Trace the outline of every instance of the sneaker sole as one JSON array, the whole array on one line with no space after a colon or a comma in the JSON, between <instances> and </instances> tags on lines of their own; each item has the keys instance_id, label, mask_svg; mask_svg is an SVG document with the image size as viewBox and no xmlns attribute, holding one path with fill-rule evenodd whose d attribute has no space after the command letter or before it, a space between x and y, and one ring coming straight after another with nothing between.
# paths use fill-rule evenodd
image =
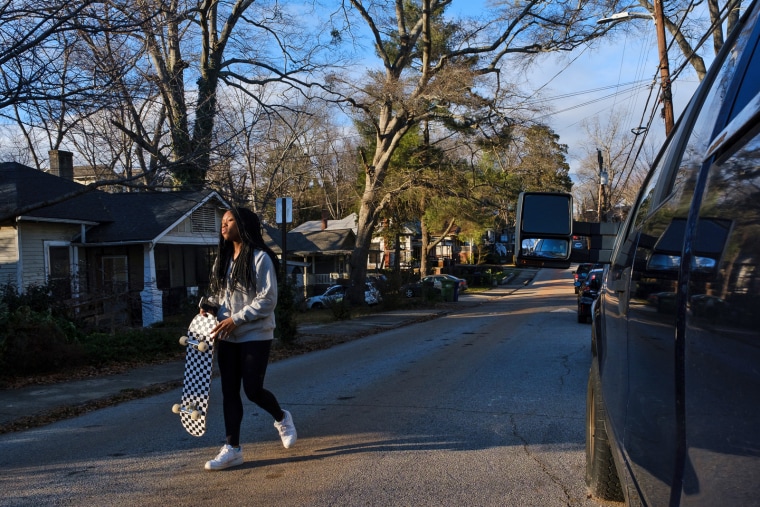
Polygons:
<instances>
[{"instance_id":1,"label":"sneaker sole","mask_svg":"<svg viewBox=\"0 0 760 507\"><path fill-rule=\"evenodd\" d=\"M245 462L242 457L240 459L236 459L233 461L226 463L222 465L217 465L215 466L210 464L210 462L207 462L204 468L209 471L217 471L241 465Z\"/></svg>"}]
</instances>

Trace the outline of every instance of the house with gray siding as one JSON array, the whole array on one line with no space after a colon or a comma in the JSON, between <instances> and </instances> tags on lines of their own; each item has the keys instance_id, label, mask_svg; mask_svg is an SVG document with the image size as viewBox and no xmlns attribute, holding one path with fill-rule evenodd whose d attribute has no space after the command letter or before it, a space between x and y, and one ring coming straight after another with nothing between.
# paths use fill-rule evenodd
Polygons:
<instances>
[{"instance_id":1,"label":"house with gray siding","mask_svg":"<svg viewBox=\"0 0 760 507\"><path fill-rule=\"evenodd\" d=\"M21 291L31 286L48 286L60 297L85 314L91 314L96 319L118 319L120 324L136 324L149 325L163 320L165 312L172 312L188 294L197 295L205 289L218 238L221 216L229 206L215 191L107 193L73 182L72 155L66 152L51 152L51 174L15 163L0 163L0 284L11 284Z\"/></svg>"}]
</instances>

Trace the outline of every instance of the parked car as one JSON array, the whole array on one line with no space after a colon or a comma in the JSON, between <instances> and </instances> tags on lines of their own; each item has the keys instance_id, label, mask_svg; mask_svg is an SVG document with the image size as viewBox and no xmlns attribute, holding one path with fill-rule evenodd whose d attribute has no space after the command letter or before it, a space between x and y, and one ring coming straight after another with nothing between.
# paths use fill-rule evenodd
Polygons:
<instances>
[{"instance_id":1,"label":"parked car","mask_svg":"<svg viewBox=\"0 0 760 507\"><path fill-rule=\"evenodd\" d=\"M578 265L576 269L573 273L573 277L574 291L578 295L581 284L586 277L588 273L594 267L594 263L583 263Z\"/></svg>"},{"instance_id":2,"label":"parked car","mask_svg":"<svg viewBox=\"0 0 760 507\"><path fill-rule=\"evenodd\" d=\"M370 273L372 274L367 274L366 282L372 285L374 288L382 293L388 290L389 286L388 280L386 276L383 274Z\"/></svg>"},{"instance_id":3,"label":"parked car","mask_svg":"<svg viewBox=\"0 0 760 507\"><path fill-rule=\"evenodd\" d=\"M419 297L423 296L423 291L426 290L430 293L441 294L441 290L440 287L435 287L433 281L423 281L419 281L406 284L401 288L401 292L406 298Z\"/></svg>"},{"instance_id":4,"label":"parked car","mask_svg":"<svg viewBox=\"0 0 760 507\"><path fill-rule=\"evenodd\" d=\"M468 285L466 279L459 278L449 274L439 274L435 275L429 275L422 278L422 282L428 281L432 282L435 288L442 289L442 280L450 280L458 283L459 291L460 293L468 289Z\"/></svg>"},{"instance_id":5,"label":"parked car","mask_svg":"<svg viewBox=\"0 0 760 507\"><path fill-rule=\"evenodd\" d=\"M348 288L341 285L334 285L329 287L323 294L310 297L305 300L305 307L308 309L317 309L326 308L336 303L341 303ZM380 293L370 282L366 283L365 298L366 305L375 305L382 301L382 297Z\"/></svg>"},{"instance_id":6,"label":"parked car","mask_svg":"<svg viewBox=\"0 0 760 507\"><path fill-rule=\"evenodd\" d=\"M674 292L659 292L650 294L647 297L647 303L661 313L672 313L676 311L676 297L678 295Z\"/></svg>"},{"instance_id":7,"label":"parked car","mask_svg":"<svg viewBox=\"0 0 760 507\"><path fill-rule=\"evenodd\" d=\"M378 304L382 301L382 293L373 282L369 281L366 283L365 298L365 302L370 306Z\"/></svg>"},{"instance_id":8,"label":"parked car","mask_svg":"<svg viewBox=\"0 0 760 507\"><path fill-rule=\"evenodd\" d=\"M305 300L305 305L307 309L319 309L328 307L333 303L342 301L346 291L346 287L339 285L334 285L329 287L323 294L310 297Z\"/></svg>"},{"instance_id":9,"label":"parked car","mask_svg":"<svg viewBox=\"0 0 760 507\"><path fill-rule=\"evenodd\" d=\"M579 286L577 300L577 319L579 323L585 323L591 320L592 314L592 306L598 295L601 285L601 281L604 269L597 268L589 271Z\"/></svg>"},{"instance_id":10,"label":"parked car","mask_svg":"<svg viewBox=\"0 0 760 507\"><path fill-rule=\"evenodd\" d=\"M586 250L588 247L586 238L576 237L574 237L572 243L572 249L575 250Z\"/></svg>"},{"instance_id":11,"label":"parked car","mask_svg":"<svg viewBox=\"0 0 760 507\"><path fill-rule=\"evenodd\" d=\"M603 500L624 501L629 505L666 506L705 505L760 505L760 329L757 313L760 303L760 205L760 1L742 4L744 11L656 157L611 248L604 247L588 252L607 262L600 292L593 306L590 367L586 408L586 481L592 495ZM555 234L569 218L558 212L555 222L530 229L532 235ZM606 223L594 228L575 224L571 227L603 237L613 228ZM519 251L517 260L525 265L541 261ZM529 197L531 207L537 208L543 197ZM555 194L546 196L546 203L566 198ZM525 218L520 218L516 229L521 230Z\"/></svg>"}]
</instances>

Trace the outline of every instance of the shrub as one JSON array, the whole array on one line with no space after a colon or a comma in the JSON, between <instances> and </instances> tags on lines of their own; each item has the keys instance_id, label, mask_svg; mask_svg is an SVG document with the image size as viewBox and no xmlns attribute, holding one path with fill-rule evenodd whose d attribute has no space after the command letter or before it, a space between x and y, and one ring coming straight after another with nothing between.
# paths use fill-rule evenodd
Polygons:
<instances>
[{"instance_id":1,"label":"shrub","mask_svg":"<svg viewBox=\"0 0 760 507\"><path fill-rule=\"evenodd\" d=\"M78 341L76 328L69 322L55 317L49 312L37 312L26 306L21 306L14 311L4 313L1 324L5 333L0 339L0 363L4 375L23 375L48 373L71 367L81 366L85 361L85 353Z\"/></svg>"},{"instance_id":2,"label":"shrub","mask_svg":"<svg viewBox=\"0 0 760 507\"><path fill-rule=\"evenodd\" d=\"M37 285L33 284L28 286L22 294L15 285L11 283L7 283L4 285L0 286L0 300L11 314L20 308L25 307L29 308L31 311L43 313L50 312L57 317L65 317L68 313L62 301L54 297L48 286Z\"/></svg>"},{"instance_id":3,"label":"shrub","mask_svg":"<svg viewBox=\"0 0 760 507\"><path fill-rule=\"evenodd\" d=\"M180 328L174 328L161 326L141 329L128 329L119 331L112 334L106 333L92 333L82 339L82 346L86 356L87 363L92 366L103 366L110 363L125 362L148 362L171 358L181 353L182 349L178 342L180 336L187 330Z\"/></svg>"},{"instance_id":4,"label":"shrub","mask_svg":"<svg viewBox=\"0 0 760 507\"><path fill-rule=\"evenodd\" d=\"M430 284L423 284L422 291L422 299L429 303L435 303L443 301L443 296L441 290L437 290Z\"/></svg>"},{"instance_id":5,"label":"shrub","mask_svg":"<svg viewBox=\"0 0 760 507\"><path fill-rule=\"evenodd\" d=\"M338 301L334 301L329 307L332 313L336 320L349 320L352 315L351 309L351 305L347 297L345 297Z\"/></svg>"}]
</instances>

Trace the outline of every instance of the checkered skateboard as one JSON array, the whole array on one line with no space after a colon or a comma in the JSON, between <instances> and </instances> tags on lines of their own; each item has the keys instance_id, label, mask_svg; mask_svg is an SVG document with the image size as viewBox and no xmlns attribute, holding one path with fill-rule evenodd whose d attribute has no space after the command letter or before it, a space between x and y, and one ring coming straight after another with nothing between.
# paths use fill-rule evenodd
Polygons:
<instances>
[{"instance_id":1,"label":"checkered skateboard","mask_svg":"<svg viewBox=\"0 0 760 507\"><path fill-rule=\"evenodd\" d=\"M200 314L194 317L189 326L187 336L180 337L180 344L187 347L182 399L180 404L175 404L171 410L175 413L180 414L182 424L191 435L200 437L204 434L209 401L213 362L214 344L210 334L217 322L216 318L208 312L205 316Z\"/></svg>"}]
</instances>

